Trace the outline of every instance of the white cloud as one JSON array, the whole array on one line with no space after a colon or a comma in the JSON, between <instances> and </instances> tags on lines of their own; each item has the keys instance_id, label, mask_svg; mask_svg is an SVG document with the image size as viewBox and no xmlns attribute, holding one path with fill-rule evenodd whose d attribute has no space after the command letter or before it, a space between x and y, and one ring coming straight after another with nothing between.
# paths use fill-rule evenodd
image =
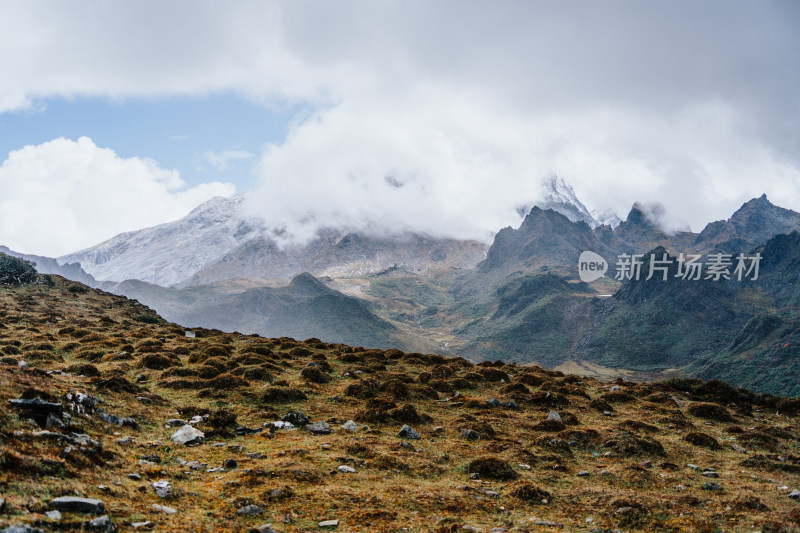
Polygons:
<instances>
[{"instance_id":1,"label":"white cloud","mask_svg":"<svg viewBox=\"0 0 800 533\"><path fill-rule=\"evenodd\" d=\"M660 202L668 207L663 220L668 229L694 228L697 232L709 221L729 217L742 202L766 192L776 204L800 207L800 192L800 169L764 145L731 127L733 111L715 101L696 106L672 117L655 117L627 108L608 108L589 112L504 114L470 99L431 94L408 105L344 104L322 112L295 127L284 144L266 147L258 170L263 182L249 197L249 210L264 217L272 228L286 228L294 239L308 240L320 226L337 225L376 231L421 231L433 234L490 241L497 229L521 222L516 209L540 198L540 179L554 171L567 178L590 209L612 207L623 219L634 202Z\"/></svg>"},{"instance_id":2,"label":"white cloud","mask_svg":"<svg viewBox=\"0 0 800 533\"><path fill-rule=\"evenodd\" d=\"M162 169L152 159L120 158L111 149L97 147L90 138L82 137L76 141L60 138L35 146L30 146L11 152L0 168L0 242L16 251L51 256L58 256L96 244L121 232L162 223L179 218L201 203L215 196L229 196L235 192L232 184L214 182L188 189L177 171Z\"/></svg>"},{"instance_id":3,"label":"white cloud","mask_svg":"<svg viewBox=\"0 0 800 533\"><path fill-rule=\"evenodd\" d=\"M652 2L462 2L263 2L254 0L222 5L211 1L108 3L83 1L9 4L0 20L0 111L19 109L48 97L99 96L117 98L214 94L230 90L268 106L301 101L315 110L294 125L286 142L265 148L260 165L261 181L251 206L275 225L288 226L300 238L321 224L401 228L484 238L500 226L517 223L513 208L537 197L539 177L555 171L567 179L590 208L612 207L623 217L634 201L664 203L666 223L677 227L689 222L696 231L709 220L727 217L742 202L765 191L779 205L800 210L800 32L800 9L792 2L735 0ZM234 159L208 154L221 168Z\"/></svg>"},{"instance_id":4,"label":"white cloud","mask_svg":"<svg viewBox=\"0 0 800 533\"><path fill-rule=\"evenodd\" d=\"M203 160L217 170L221 172L228 170L230 167L229 163L232 161L239 161L248 159L253 157L254 154L244 150L232 149L224 150L218 152L210 150L203 153L202 158Z\"/></svg>"}]
</instances>

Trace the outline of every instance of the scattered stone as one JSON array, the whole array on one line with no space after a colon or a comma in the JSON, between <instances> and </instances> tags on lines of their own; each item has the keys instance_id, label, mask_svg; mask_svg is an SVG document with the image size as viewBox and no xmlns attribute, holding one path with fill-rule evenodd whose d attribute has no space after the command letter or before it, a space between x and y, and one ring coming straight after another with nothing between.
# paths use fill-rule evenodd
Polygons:
<instances>
[{"instance_id":1,"label":"scattered stone","mask_svg":"<svg viewBox=\"0 0 800 533\"><path fill-rule=\"evenodd\" d=\"M577 476L585 477L590 475L590 472L586 470L582 470L577 473Z\"/></svg>"},{"instance_id":2,"label":"scattered stone","mask_svg":"<svg viewBox=\"0 0 800 533\"><path fill-rule=\"evenodd\" d=\"M461 437L468 440L479 440L480 438L480 434L474 430L470 429L466 429L461 432Z\"/></svg>"},{"instance_id":3,"label":"scattered stone","mask_svg":"<svg viewBox=\"0 0 800 533\"><path fill-rule=\"evenodd\" d=\"M137 522L131 523L131 527L135 529L139 529L140 528L145 529L150 528L152 524L151 523L150 521L145 521L141 522Z\"/></svg>"},{"instance_id":4,"label":"scattered stone","mask_svg":"<svg viewBox=\"0 0 800 533\"><path fill-rule=\"evenodd\" d=\"M203 443L205 437L204 433L193 427L187 424L178 429L171 437L171 441L176 444L189 446Z\"/></svg>"},{"instance_id":5,"label":"scattered stone","mask_svg":"<svg viewBox=\"0 0 800 533\"><path fill-rule=\"evenodd\" d=\"M135 481L140 481L141 479L141 475L137 473L131 473L127 475L128 478Z\"/></svg>"},{"instance_id":6,"label":"scattered stone","mask_svg":"<svg viewBox=\"0 0 800 533\"><path fill-rule=\"evenodd\" d=\"M276 533L276 531L272 528L272 524L270 523L271 524L266 524L250 530L251 532L252 533Z\"/></svg>"},{"instance_id":7,"label":"scattered stone","mask_svg":"<svg viewBox=\"0 0 800 533\"><path fill-rule=\"evenodd\" d=\"M31 434L35 437L40 438L46 438L59 440L83 448L87 448L92 450L99 451L102 447L101 443L91 438L85 434L72 433L68 436L60 433L43 430L45 431L34 432Z\"/></svg>"},{"instance_id":8,"label":"scattered stone","mask_svg":"<svg viewBox=\"0 0 800 533\"><path fill-rule=\"evenodd\" d=\"M309 423L310 419L305 414L300 411L293 410L288 412L281 420L284 422L288 422L294 426L302 427Z\"/></svg>"},{"instance_id":9,"label":"scattered stone","mask_svg":"<svg viewBox=\"0 0 800 533\"><path fill-rule=\"evenodd\" d=\"M722 486L716 483L711 482L707 482L702 485L702 490L715 491L723 491L724 489Z\"/></svg>"},{"instance_id":10,"label":"scattered stone","mask_svg":"<svg viewBox=\"0 0 800 533\"><path fill-rule=\"evenodd\" d=\"M56 510L64 512L77 512L91 514L100 514L104 512L105 508L102 501L95 499L66 496L53 499L49 502L50 507Z\"/></svg>"},{"instance_id":11,"label":"scattered stone","mask_svg":"<svg viewBox=\"0 0 800 533\"><path fill-rule=\"evenodd\" d=\"M156 493L159 498L165 499L169 499L173 494L173 489L169 481L156 481L151 484Z\"/></svg>"},{"instance_id":12,"label":"scattered stone","mask_svg":"<svg viewBox=\"0 0 800 533\"><path fill-rule=\"evenodd\" d=\"M512 409L518 409L518 405L515 400L511 400L503 402L496 398L492 398L485 403L490 407L497 408L502 407Z\"/></svg>"},{"instance_id":13,"label":"scattered stone","mask_svg":"<svg viewBox=\"0 0 800 533\"><path fill-rule=\"evenodd\" d=\"M107 533L115 533L118 531L118 527L113 523L108 515L104 515L91 520L86 525L87 529L99 531Z\"/></svg>"},{"instance_id":14,"label":"scattered stone","mask_svg":"<svg viewBox=\"0 0 800 533\"><path fill-rule=\"evenodd\" d=\"M180 427L188 424L186 421L181 419L168 419L166 422L167 427Z\"/></svg>"},{"instance_id":15,"label":"scattered stone","mask_svg":"<svg viewBox=\"0 0 800 533\"><path fill-rule=\"evenodd\" d=\"M306 426L306 429L313 434L320 435L326 435L332 433L332 431L328 424L324 421L320 421Z\"/></svg>"},{"instance_id":16,"label":"scattered stone","mask_svg":"<svg viewBox=\"0 0 800 533\"><path fill-rule=\"evenodd\" d=\"M36 424L43 428L58 424L63 414L63 408L60 402L48 402L38 397L31 399L8 399L9 403L14 407L23 411L23 416L33 419Z\"/></svg>"},{"instance_id":17,"label":"scattered stone","mask_svg":"<svg viewBox=\"0 0 800 533\"><path fill-rule=\"evenodd\" d=\"M328 528L326 527L335 528L339 526L339 521L337 520L327 520L319 522L318 527L323 528Z\"/></svg>"},{"instance_id":18,"label":"scattered stone","mask_svg":"<svg viewBox=\"0 0 800 533\"><path fill-rule=\"evenodd\" d=\"M249 435L253 435L261 433L264 430L260 428L250 428L242 426L238 426L234 431L237 435L242 436Z\"/></svg>"},{"instance_id":19,"label":"scattered stone","mask_svg":"<svg viewBox=\"0 0 800 533\"><path fill-rule=\"evenodd\" d=\"M355 473L356 471L355 469L347 465L342 465L338 467L338 471L344 473Z\"/></svg>"},{"instance_id":20,"label":"scattered stone","mask_svg":"<svg viewBox=\"0 0 800 533\"><path fill-rule=\"evenodd\" d=\"M348 420L346 423L341 426L341 428L347 431L354 432L358 430L358 425L352 420Z\"/></svg>"},{"instance_id":21,"label":"scattered stone","mask_svg":"<svg viewBox=\"0 0 800 533\"><path fill-rule=\"evenodd\" d=\"M562 418L558 413L554 411L550 411L547 416L547 420L558 422L563 422Z\"/></svg>"},{"instance_id":22,"label":"scattered stone","mask_svg":"<svg viewBox=\"0 0 800 533\"><path fill-rule=\"evenodd\" d=\"M252 459L263 459L267 457L269 457L268 456L259 452L251 452L246 454L246 457Z\"/></svg>"},{"instance_id":23,"label":"scattered stone","mask_svg":"<svg viewBox=\"0 0 800 533\"><path fill-rule=\"evenodd\" d=\"M421 439L421 434L406 424L402 426L401 430L398 432L397 436L401 438L414 439Z\"/></svg>"},{"instance_id":24,"label":"scattered stone","mask_svg":"<svg viewBox=\"0 0 800 533\"><path fill-rule=\"evenodd\" d=\"M800 490L794 489L796 490L792 490L788 495L788 498L793 499L800 499Z\"/></svg>"},{"instance_id":25,"label":"scattered stone","mask_svg":"<svg viewBox=\"0 0 800 533\"><path fill-rule=\"evenodd\" d=\"M713 471L705 471L701 473L702 476L710 478L719 478L719 474L717 472Z\"/></svg>"},{"instance_id":26,"label":"scattered stone","mask_svg":"<svg viewBox=\"0 0 800 533\"><path fill-rule=\"evenodd\" d=\"M56 510L52 510L54 511L49 511L45 512L45 515L52 520L59 520L62 518L62 514L58 511Z\"/></svg>"},{"instance_id":27,"label":"scattered stone","mask_svg":"<svg viewBox=\"0 0 800 533\"><path fill-rule=\"evenodd\" d=\"M732 449L737 452L742 454L746 454L747 453L746 449L739 445L734 443L732 446Z\"/></svg>"},{"instance_id":28,"label":"scattered stone","mask_svg":"<svg viewBox=\"0 0 800 533\"><path fill-rule=\"evenodd\" d=\"M170 515L178 513L177 512L177 510L173 508L166 506L158 504L153 504L152 506L153 510L166 514Z\"/></svg>"},{"instance_id":29,"label":"scattered stone","mask_svg":"<svg viewBox=\"0 0 800 533\"><path fill-rule=\"evenodd\" d=\"M44 530L36 528L32 528L26 525L12 525L0 531L0 533L44 533Z\"/></svg>"},{"instance_id":30,"label":"scattered stone","mask_svg":"<svg viewBox=\"0 0 800 533\"><path fill-rule=\"evenodd\" d=\"M259 515L263 513L263 509L255 505L247 505L237 510L237 514L241 516L252 516Z\"/></svg>"},{"instance_id":31,"label":"scattered stone","mask_svg":"<svg viewBox=\"0 0 800 533\"><path fill-rule=\"evenodd\" d=\"M129 427L133 429L137 429L139 428L138 424L134 418L128 417L120 417L115 415L111 415L102 411L98 411L98 415L100 419L108 423L118 426L125 427Z\"/></svg>"}]
</instances>

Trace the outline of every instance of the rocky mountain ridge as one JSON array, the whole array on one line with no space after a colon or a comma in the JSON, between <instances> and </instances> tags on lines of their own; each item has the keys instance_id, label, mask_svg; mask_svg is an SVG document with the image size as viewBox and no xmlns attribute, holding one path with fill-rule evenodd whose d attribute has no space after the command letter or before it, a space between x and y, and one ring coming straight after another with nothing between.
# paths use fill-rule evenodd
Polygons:
<instances>
[{"instance_id":1,"label":"rocky mountain ridge","mask_svg":"<svg viewBox=\"0 0 800 533\"><path fill-rule=\"evenodd\" d=\"M680 254L747 253L762 247L772 253L794 254L791 238L780 247L770 240L800 227L800 216L761 197L745 203L728 220L713 222L702 233L665 233L637 204L616 228L573 220L551 209L532 208L519 227L501 229L481 262L482 248L410 234L401 242L330 231L295 256L244 231L245 243L198 271L190 280L170 289L142 281L97 282L93 285L137 299L178 323L269 335L315 336L326 340L386 348L391 346L480 360L500 359L579 368L626 370L660 375L665 372L718 377L762 391L800 393L790 356L798 346L793 339L791 306L796 305L786 294L797 294L800 283L785 260L774 273L766 265L777 258L765 258L765 272L758 284L687 282L637 286L614 279L619 254ZM577 257L586 249L600 254L610 266L606 276L588 285L577 282ZM742 355L729 349L728 342L760 324L782 324ZM747 357L741 368L750 368L766 352L775 364L766 372L737 372L728 362ZM230 220L213 216L213 211L197 214L206 228L239 227ZM272 278L305 268L299 283ZM64 273L58 262L41 260L45 272ZM329 320L335 316L349 317L348 325ZM313 295L302 287L323 288ZM780 348L766 344L784 339Z\"/></svg>"}]
</instances>

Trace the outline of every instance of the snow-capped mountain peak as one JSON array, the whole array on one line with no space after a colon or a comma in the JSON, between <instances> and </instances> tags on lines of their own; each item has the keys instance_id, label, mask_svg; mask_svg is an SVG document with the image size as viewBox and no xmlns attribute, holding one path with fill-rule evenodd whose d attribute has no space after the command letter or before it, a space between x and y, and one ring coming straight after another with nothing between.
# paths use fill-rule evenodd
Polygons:
<instances>
[{"instance_id":1,"label":"snow-capped mountain peak","mask_svg":"<svg viewBox=\"0 0 800 533\"><path fill-rule=\"evenodd\" d=\"M605 223L610 220L613 213L604 213L601 220L594 216L578 198L573 189L564 179L554 174L544 180L542 185L543 189L543 199L535 204L537 206L542 209L551 209L562 214L572 221L575 222L583 221L592 228Z\"/></svg>"},{"instance_id":2,"label":"snow-capped mountain peak","mask_svg":"<svg viewBox=\"0 0 800 533\"><path fill-rule=\"evenodd\" d=\"M123 233L93 247L58 258L61 264L78 262L89 273L99 280L122 281L129 279L137 279L165 286L174 285L203 268L236 246L263 234L263 224L260 220L243 216L240 210L246 195L238 195L231 197L215 197L198 206L182 219L137 231Z\"/></svg>"}]
</instances>

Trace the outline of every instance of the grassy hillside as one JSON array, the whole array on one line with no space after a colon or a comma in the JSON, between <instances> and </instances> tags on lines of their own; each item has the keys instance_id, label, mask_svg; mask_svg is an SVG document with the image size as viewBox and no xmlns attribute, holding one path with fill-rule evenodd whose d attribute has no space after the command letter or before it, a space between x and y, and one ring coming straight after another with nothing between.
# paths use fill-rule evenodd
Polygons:
<instances>
[{"instance_id":1,"label":"grassy hillside","mask_svg":"<svg viewBox=\"0 0 800 533\"><path fill-rule=\"evenodd\" d=\"M300 341L194 328L192 337L135 301L84 288L56 277L54 286L36 285L0 289L0 444L0 527L16 525L45 530L274 531L532 531L556 529L583 531L619 529L630 531L794 531L800 524L800 508L787 489L800 486L798 401L734 389L722 383L685 380L651 384L605 383L532 367L485 363L477 366L464 360L395 350L368 350L311 339ZM93 499L82 504L96 515L68 509L58 498L67 496ZM204 435L191 446L172 440L173 435L193 428ZM291 420L295 429L279 429L273 422Z\"/></svg>"}]
</instances>

